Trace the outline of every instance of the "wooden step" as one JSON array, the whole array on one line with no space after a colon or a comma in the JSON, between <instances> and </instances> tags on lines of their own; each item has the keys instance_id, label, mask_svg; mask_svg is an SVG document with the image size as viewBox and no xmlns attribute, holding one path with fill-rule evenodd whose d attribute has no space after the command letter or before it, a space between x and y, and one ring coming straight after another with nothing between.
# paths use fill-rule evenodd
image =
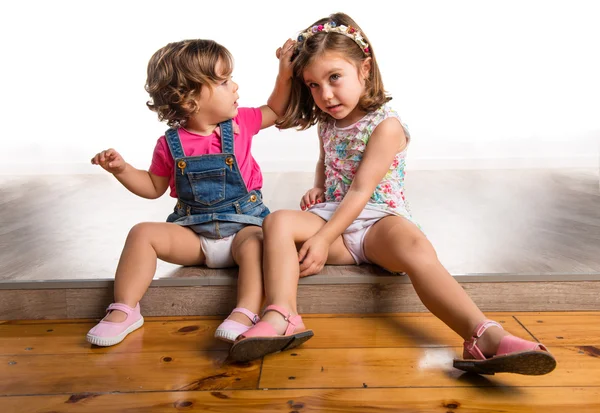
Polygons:
<instances>
[{"instance_id":1,"label":"wooden step","mask_svg":"<svg viewBox=\"0 0 600 413\"><path fill-rule=\"evenodd\" d=\"M328 266L318 275L301 279L298 294L299 312L303 314L327 313L332 314L360 314L414 312L426 312L407 276L392 275L376 267L367 265L363 266ZM483 311L576 311L597 310L600 306L600 274L535 274L531 275L505 274L472 274L454 276ZM63 280L59 281L10 281L0 282L0 320L100 318L108 304L112 302L112 280ZM141 302L145 316L164 316L227 315L235 305L236 291L236 269L215 270L193 267L184 267L179 270L174 277L155 279Z\"/></svg>"}]
</instances>

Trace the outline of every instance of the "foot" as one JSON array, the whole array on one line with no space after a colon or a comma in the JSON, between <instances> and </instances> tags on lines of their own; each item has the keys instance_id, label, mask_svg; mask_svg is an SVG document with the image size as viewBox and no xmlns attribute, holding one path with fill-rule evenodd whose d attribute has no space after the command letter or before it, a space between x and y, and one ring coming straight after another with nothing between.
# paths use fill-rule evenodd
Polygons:
<instances>
[{"instance_id":1,"label":"foot","mask_svg":"<svg viewBox=\"0 0 600 413\"><path fill-rule=\"evenodd\" d=\"M528 375L541 375L549 373L556 367L556 361L543 344L522 339L504 332L501 325L491 320L483 320L475 329L472 337L464 343L463 359L455 359L453 364L455 368L466 371L481 374L493 374L501 372L507 372Z\"/></svg>"},{"instance_id":2,"label":"foot","mask_svg":"<svg viewBox=\"0 0 600 413\"><path fill-rule=\"evenodd\" d=\"M494 325L489 327L477 341L477 345L480 350L486 358L492 357L497 354L500 343L502 339L506 336L511 335L508 332Z\"/></svg>"},{"instance_id":3,"label":"foot","mask_svg":"<svg viewBox=\"0 0 600 413\"><path fill-rule=\"evenodd\" d=\"M254 325L253 321L244 314L236 312L235 313L231 313L227 318L229 320L234 321L243 325L250 327Z\"/></svg>"},{"instance_id":4,"label":"foot","mask_svg":"<svg viewBox=\"0 0 600 413\"><path fill-rule=\"evenodd\" d=\"M129 334L142 326L144 322L144 320L140 312L140 308L139 303L133 308L121 303L113 303L108 306L107 311L109 314L87 333L86 340L92 344L100 346L111 346L120 343ZM110 318L119 317L118 315L108 318L112 313L121 313L125 315L125 320L118 322L111 321Z\"/></svg>"},{"instance_id":5,"label":"foot","mask_svg":"<svg viewBox=\"0 0 600 413\"><path fill-rule=\"evenodd\" d=\"M262 321L269 323L274 330L278 335L282 335L285 333L288 323L279 312L275 311L268 311L263 314ZM293 316L291 317L298 316L295 314L290 311L287 312ZM281 308L287 310L286 306L281 306Z\"/></svg>"},{"instance_id":6,"label":"foot","mask_svg":"<svg viewBox=\"0 0 600 413\"><path fill-rule=\"evenodd\" d=\"M124 312L119 310L112 310L104 317L103 321L111 322L116 323L120 323L126 320L127 318L127 313Z\"/></svg>"},{"instance_id":7,"label":"foot","mask_svg":"<svg viewBox=\"0 0 600 413\"><path fill-rule=\"evenodd\" d=\"M245 333L248 329L259 321L259 316L244 307L239 307L234 309L230 315L218 327L215 332L215 337L222 340L230 343L234 342L239 335Z\"/></svg>"},{"instance_id":8,"label":"foot","mask_svg":"<svg viewBox=\"0 0 600 413\"><path fill-rule=\"evenodd\" d=\"M235 342L230 351L230 357L233 361L244 362L254 360L269 354L294 348L302 344L313 336L312 330L307 330L299 315L293 315L284 308L276 305L271 305L266 308L262 320L243 334L238 337ZM270 319L272 323L265 321Z\"/></svg>"}]
</instances>

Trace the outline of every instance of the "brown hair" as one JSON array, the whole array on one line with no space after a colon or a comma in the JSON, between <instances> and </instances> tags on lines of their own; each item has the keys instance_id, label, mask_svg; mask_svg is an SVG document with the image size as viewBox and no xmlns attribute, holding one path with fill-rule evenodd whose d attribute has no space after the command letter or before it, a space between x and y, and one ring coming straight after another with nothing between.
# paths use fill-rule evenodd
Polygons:
<instances>
[{"instance_id":1,"label":"brown hair","mask_svg":"<svg viewBox=\"0 0 600 413\"><path fill-rule=\"evenodd\" d=\"M371 57L371 70L366 80L365 91L358 103L358 107L362 110L368 112L375 110L392 98L385 93L381 74L375 56L372 45L365 34L351 17L343 13L335 13L314 23L303 32L314 26L323 25L328 22L335 22L337 26L343 25L360 31L364 40L368 43L369 55L365 54L361 47L351 38L339 33L323 31L316 33L304 40L293 62L292 90L289 104L285 114L277 123L278 128L284 129L296 127L302 131L319 122L327 120L329 116L316 106L310 90L305 84L303 78L303 72L315 59L329 51L338 52L355 65L358 69L367 58Z\"/></svg>"},{"instance_id":2,"label":"brown hair","mask_svg":"<svg viewBox=\"0 0 600 413\"><path fill-rule=\"evenodd\" d=\"M145 90L150 94L150 99L147 103L148 108L157 113L160 121L166 121L169 126L184 124L187 120L197 109L196 101L203 87L207 87L212 91L212 84L225 80L231 73L233 69L233 58L230 52L223 46L211 40L196 39L170 43L154 53L148 64ZM222 61L223 73L216 73L216 66L218 61Z\"/></svg>"}]
</instances>

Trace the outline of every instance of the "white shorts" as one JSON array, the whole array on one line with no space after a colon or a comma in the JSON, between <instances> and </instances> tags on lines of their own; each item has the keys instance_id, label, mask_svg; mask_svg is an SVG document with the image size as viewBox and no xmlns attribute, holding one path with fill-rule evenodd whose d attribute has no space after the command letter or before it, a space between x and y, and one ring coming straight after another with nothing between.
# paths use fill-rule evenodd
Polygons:
<instances>
[{"instance_id":1,"label":"white shorts","mask_svg":"<svg viewBox=\"0 0 600 413\"><path fill-rule=\"evenodd\" d=\"M224 268L237 266L236 265L232 255L232 244L234 239L237 234L232 235L221 239L212 239L201 236L199 236L201 243L201 249L205 256L205 265L210 268Z\"/></svg>"},{"instance_id":2,"label":"white shorts","mask_svg":"<svg viewBox=\"0 0 600 413\"><path fill-rule=\"evenodd\" d=\"M369 229L377 222L381 219L392 214L380 209L370 208L367 206L344 232L342 236L344 244L354 259L357 265L364 263L371 263L366 257L364 250L364 239ZM310 208L308 211L318 216L327 221L329 221L335 211L339 206L339 202L327 202L317 204Z\"/></svg>"}]
</instances>

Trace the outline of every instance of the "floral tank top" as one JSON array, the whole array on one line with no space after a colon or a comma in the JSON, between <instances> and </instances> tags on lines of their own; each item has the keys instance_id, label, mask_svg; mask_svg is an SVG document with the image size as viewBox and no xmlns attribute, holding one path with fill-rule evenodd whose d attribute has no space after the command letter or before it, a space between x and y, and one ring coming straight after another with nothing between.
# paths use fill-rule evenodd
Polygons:
<instances>
[{"instance_id":1,"label":"floral tank top","mask_svg":"<svg viewBox=\"0 0 600 413\"><path fill-rule=\"evenodd\" d=\"M323 143L325 156L325 202L341 202L350 187L360 163L371 134L382 121L390 117L395 117L400 121L399 115L388 105L384 104L377 110L370 112L355 124L342 128L336 127L334 118L319 124L318 131ZM404 191L405 163L407 148L397 153L388 171L373 193L367 205L369 209L383 210L391 214L402 216L414 222L405 199ZM408 140L411 140L406 126L402 124Z\"/></svg>"}]
</instances>

